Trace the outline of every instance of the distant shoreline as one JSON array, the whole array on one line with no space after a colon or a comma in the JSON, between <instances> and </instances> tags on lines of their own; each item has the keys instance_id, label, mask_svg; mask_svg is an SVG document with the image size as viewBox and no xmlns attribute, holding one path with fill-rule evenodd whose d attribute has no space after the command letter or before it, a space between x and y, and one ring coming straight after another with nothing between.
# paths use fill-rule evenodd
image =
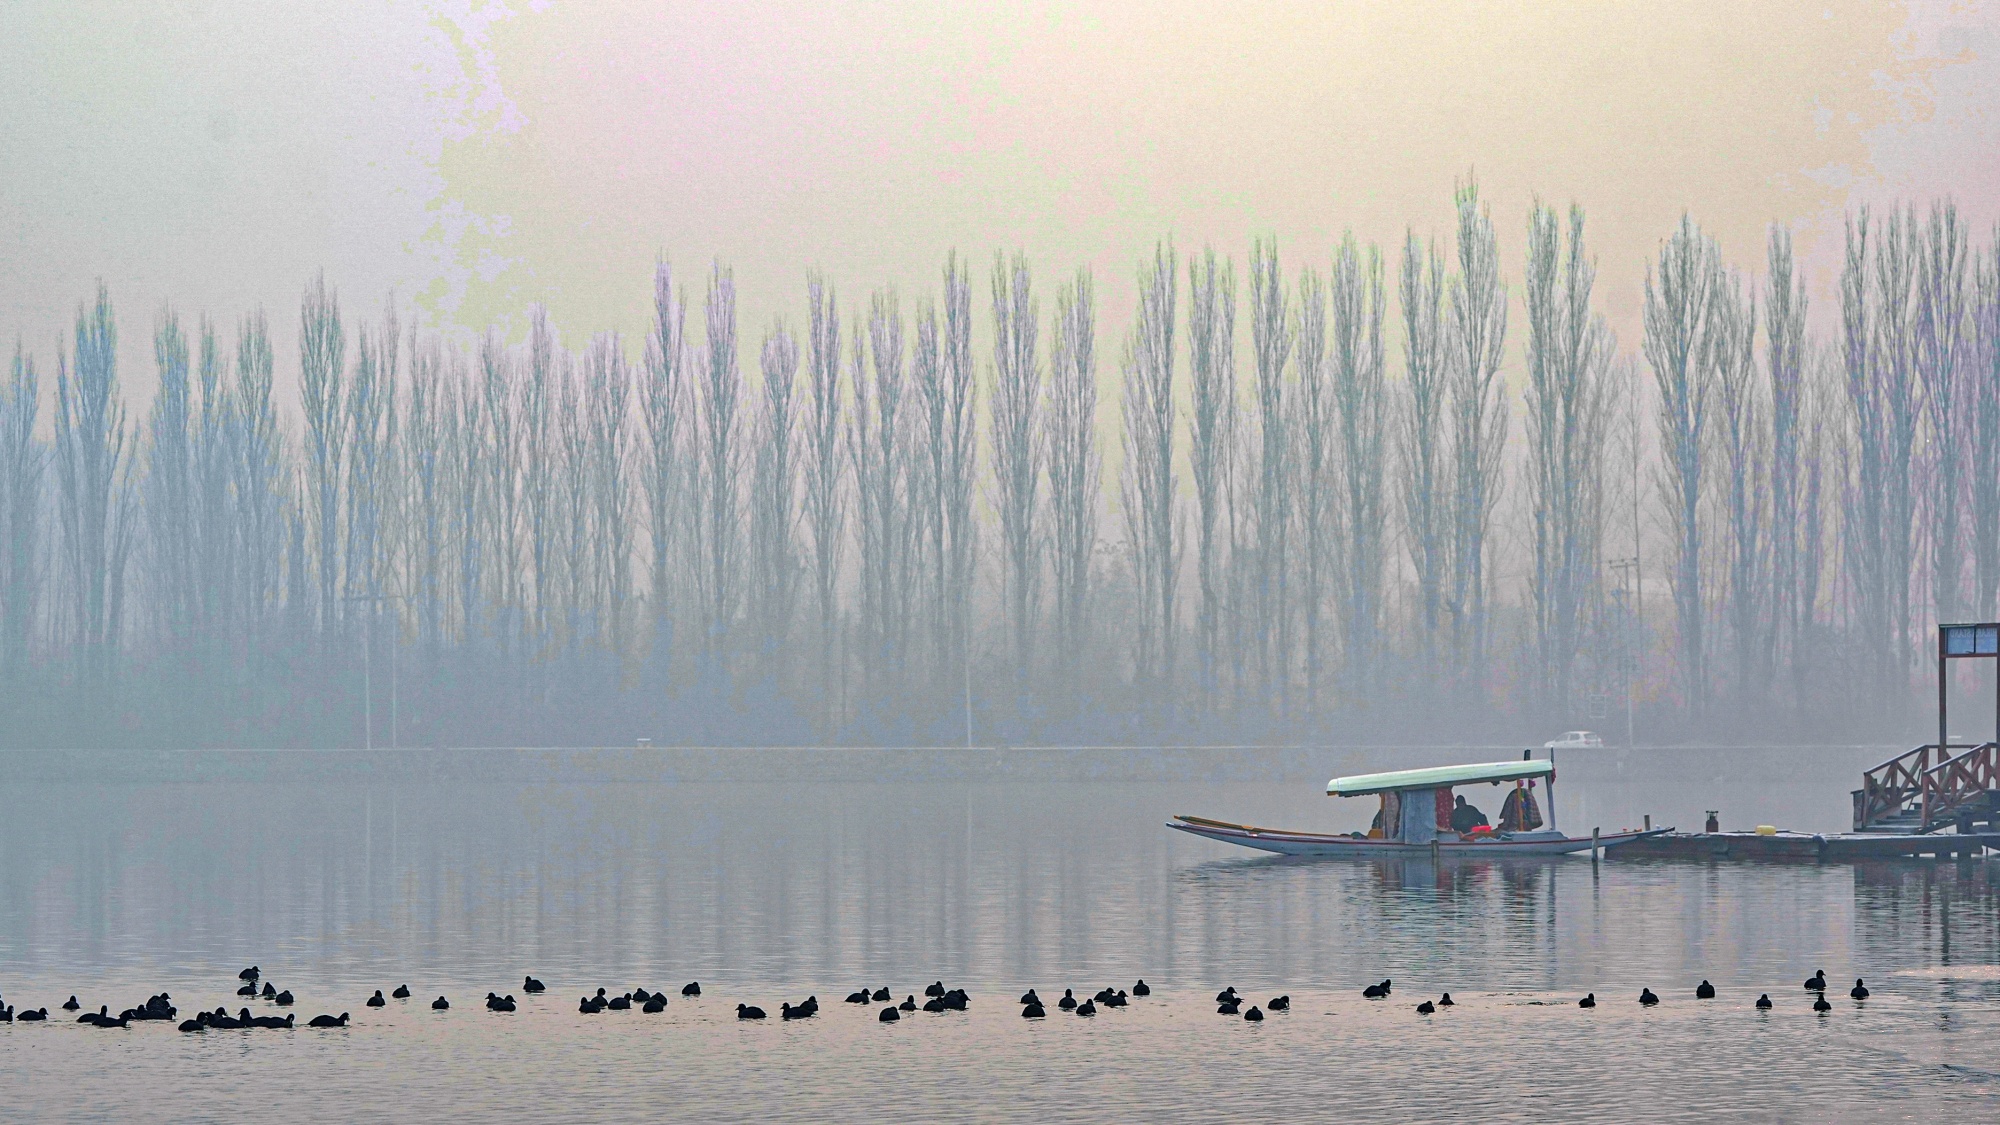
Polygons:
<instances>
[{"instance_id":1,"label":"distant shoreline","mask_svg":"<svg viewBox=\"0 0 2000 1125\"><path fill-rule=\"evenodd\" d=\"M1518 746L1394 747L1329 746L1027 747L657 747L180 750L0 750L0 784L28 782L151 783L344 781L349 782L673 783L794 781L799 783L992 780L1287 782L1322 784L1333 772L1489 760L1519 755ZM1673 755L1677 767L1695 771L1728 762L1736 773L1752 762L1773 781L1797 777L1802 770L1855 772L1895 753L1900 747L1881 745L1675 746L1558 751L1559 766L1588 771L1640 757Z\"/></svg>"}]
</instances>

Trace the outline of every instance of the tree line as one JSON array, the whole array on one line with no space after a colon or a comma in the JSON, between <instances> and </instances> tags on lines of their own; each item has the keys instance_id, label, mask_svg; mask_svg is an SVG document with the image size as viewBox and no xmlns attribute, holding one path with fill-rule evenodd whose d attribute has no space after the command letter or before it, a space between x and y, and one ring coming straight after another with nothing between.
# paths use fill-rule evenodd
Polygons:
<instances>
[{"instance_id":1,"label":"tree line","mask_svg":"<svg viewBox=\"0 0 2000 1125\"><path fill-rule=\"evenodd\" d=\"M1471 180L1457 187L1453 229L1388 251L1347 235L1327 261L1288 269L1268 239L1239 261L1211 247L1183 257L1168 238L1137 266L1135 312L1112 357L1100 355L1097 280L1085 269L1043 283L1024 256L995 254L979 287L956 252L914 302L887 286L855 299L809 273L803 321L774 318L741 347L733 273L720 261L694 280L659 262L647 335L564 341L537 307L521 340L407 328L395 301L358 320L321 278L299 303L296 405L276 391L278 361L261 311L227 328L162 308L151 331L157 392L142 418L128 411L118 368L118 317L101 285L56 353L54 377L18 343L0 401L0 648L12 746L664 744L1506 741L1581 726L1654 738L1910 737L1934 620L1993 617L2000 580L2000 230L1980 249L1949 200L1847 216L1835 331L1814 334L1788 230L1771 227L1760 276L1736 270L1690 216L1665 235L1647 268L1639 346L1622 350L1600 309L1583 210L1533 203L1519 273L1501 261L1491 212Z\"/></svg>"}]
</instances>

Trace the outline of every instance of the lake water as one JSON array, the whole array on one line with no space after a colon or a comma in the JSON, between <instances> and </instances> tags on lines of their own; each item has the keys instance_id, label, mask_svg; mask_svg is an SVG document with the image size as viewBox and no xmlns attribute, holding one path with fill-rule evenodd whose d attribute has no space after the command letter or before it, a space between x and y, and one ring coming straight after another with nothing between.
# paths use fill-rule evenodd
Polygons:
<instances>
[{"instance_id":1,"label":"lake water","mask_svg":"<svg viewBox=\"0 0 2000 1125\"><path fill-rule=\"evenodd\" d=\"M1291 755L856 756L829 770L745 751L729 771L675 767L676 780L575 765L570 780L500 769L487 781L412 772L358 780L336 754L201 773L210 780L92 782L18 769L0 782L0 994L17 1007L50 1007L51 1023L0 1025L0 1118L387 1119L734 1120L1476 1119L1510 1121L1990 1119L2000 1113L2000 898L1987 861L1815 866L1571 860L1520 864L1278 860L1168 832L1161 822L1181 811L1284 828L1363 827L1374 804L1320 796L1329 774L1496 755L1345 751ZM1669 751L1564 755L1555 804L1562 828L1681 823L1720 807L1725 825L1843 829L1858 770L1887 754L1859 748L1823 751ZM166 989L182 1010L237 1006L235 971L252 962L299 997L298 1015L353 1013L348 1030L179 1033L163 1022L107 1032L74 1024L57 1006L67 996L118 1010ZM936 978L971 992L971 1010L882 1023L840 999L862 985L918 994ZM1154 996L1092 1018L1019 1019L1015 995L1130 986L1143 976ZM577 998L597 990L667 989L667 1012L578 1014ZM1255 1002L1288 992L1293 1008L1256 1025L1214 1014L1213 993L1231 984ZM1799 982L1824 967L1835 1010L1816 1017ZM780 1023L780 1001L820 998L816 1019ZM405 982L417 998L368 1010L365 997ZM1426 1018L1413 1005L1448 989L1457 1006ZM488 989L521 999L513 1015L483 1010ZM737 1001L769 1008L771 1021L738 1023ZM1363 1000L1364 984L1393 978L1390 1000ZM1845 996L1856 975L1874 991L1864 1004ZM534 1000L519 987L529 972L550 986ZM1466 790L1495 814L1499 790ZM1721 996L1692 999L1705 977ZM1641 986L1665 1001L1642 1010Z\"/></svg>"}]
</instances>

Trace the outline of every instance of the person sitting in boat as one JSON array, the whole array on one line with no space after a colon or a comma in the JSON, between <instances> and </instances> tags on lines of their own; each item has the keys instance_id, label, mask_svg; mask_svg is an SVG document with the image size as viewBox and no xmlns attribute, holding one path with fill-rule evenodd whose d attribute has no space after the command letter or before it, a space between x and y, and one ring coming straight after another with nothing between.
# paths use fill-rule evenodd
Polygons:
<instances>
[{"instance_id":1,"label":"person sitting in boat","mask_svg":"<svg viewBox=\"0 0 2000 1125\"><path fill-rule=\"evenodd\" d=\"M1489 821L1482 811L1468 802L1463 795L1458 795L1450 815L1450 826L1452 830L1462 835L1470 832L1476 828L1489 825Z\"/></svg>"},{"instance_id":2,"label":"person sitting in boat","mask_svg":"<svg viewBox=\"0 0 2000 1125\"><path fill-rule=\"evenodd\" d=\"M1540 828L1544 824L1532 791L1534 782L1528 781L1525 786L1518 784L1510 791L1503 804L1500 816L1499 830L1503 832L1514 832L1529 831Z\"/></svg>"},{"instance_id":3,"label":"person sitting in boat","mask_svg":"<svg viewBox=\"0 0 2000 1125\"><path fill-rule=\"evenodd\" d=\"M1368 834L1368 838L1393 838L1400 832L1401 818L1400 795L1393 791L1380 793L1380 805L1372 821Z\"/></svg>"}]
</instances>

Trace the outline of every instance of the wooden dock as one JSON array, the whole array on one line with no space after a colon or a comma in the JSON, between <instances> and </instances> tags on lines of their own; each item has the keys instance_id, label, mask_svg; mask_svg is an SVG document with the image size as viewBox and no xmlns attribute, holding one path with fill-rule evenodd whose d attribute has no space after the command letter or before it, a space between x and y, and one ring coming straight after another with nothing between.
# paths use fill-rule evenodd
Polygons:
<instances>
[{"instance_id":1,"label":"wooden dock","mask_svg":"<svg viewBox=\"0 0 2000 1125\"><path fill-rule=\"evenodd\" d=\"M1819 834L1783 831L1768 836L1751 832L1669 833L1620 844L1613 853L1618 859L1643 858L1694 859L1705 860L1846 862L1888 859L1978 857L1990 849L2000 853L2000 832L1905 835L1874 833L1837 833Z\"/></svg>"}]
</instances>

